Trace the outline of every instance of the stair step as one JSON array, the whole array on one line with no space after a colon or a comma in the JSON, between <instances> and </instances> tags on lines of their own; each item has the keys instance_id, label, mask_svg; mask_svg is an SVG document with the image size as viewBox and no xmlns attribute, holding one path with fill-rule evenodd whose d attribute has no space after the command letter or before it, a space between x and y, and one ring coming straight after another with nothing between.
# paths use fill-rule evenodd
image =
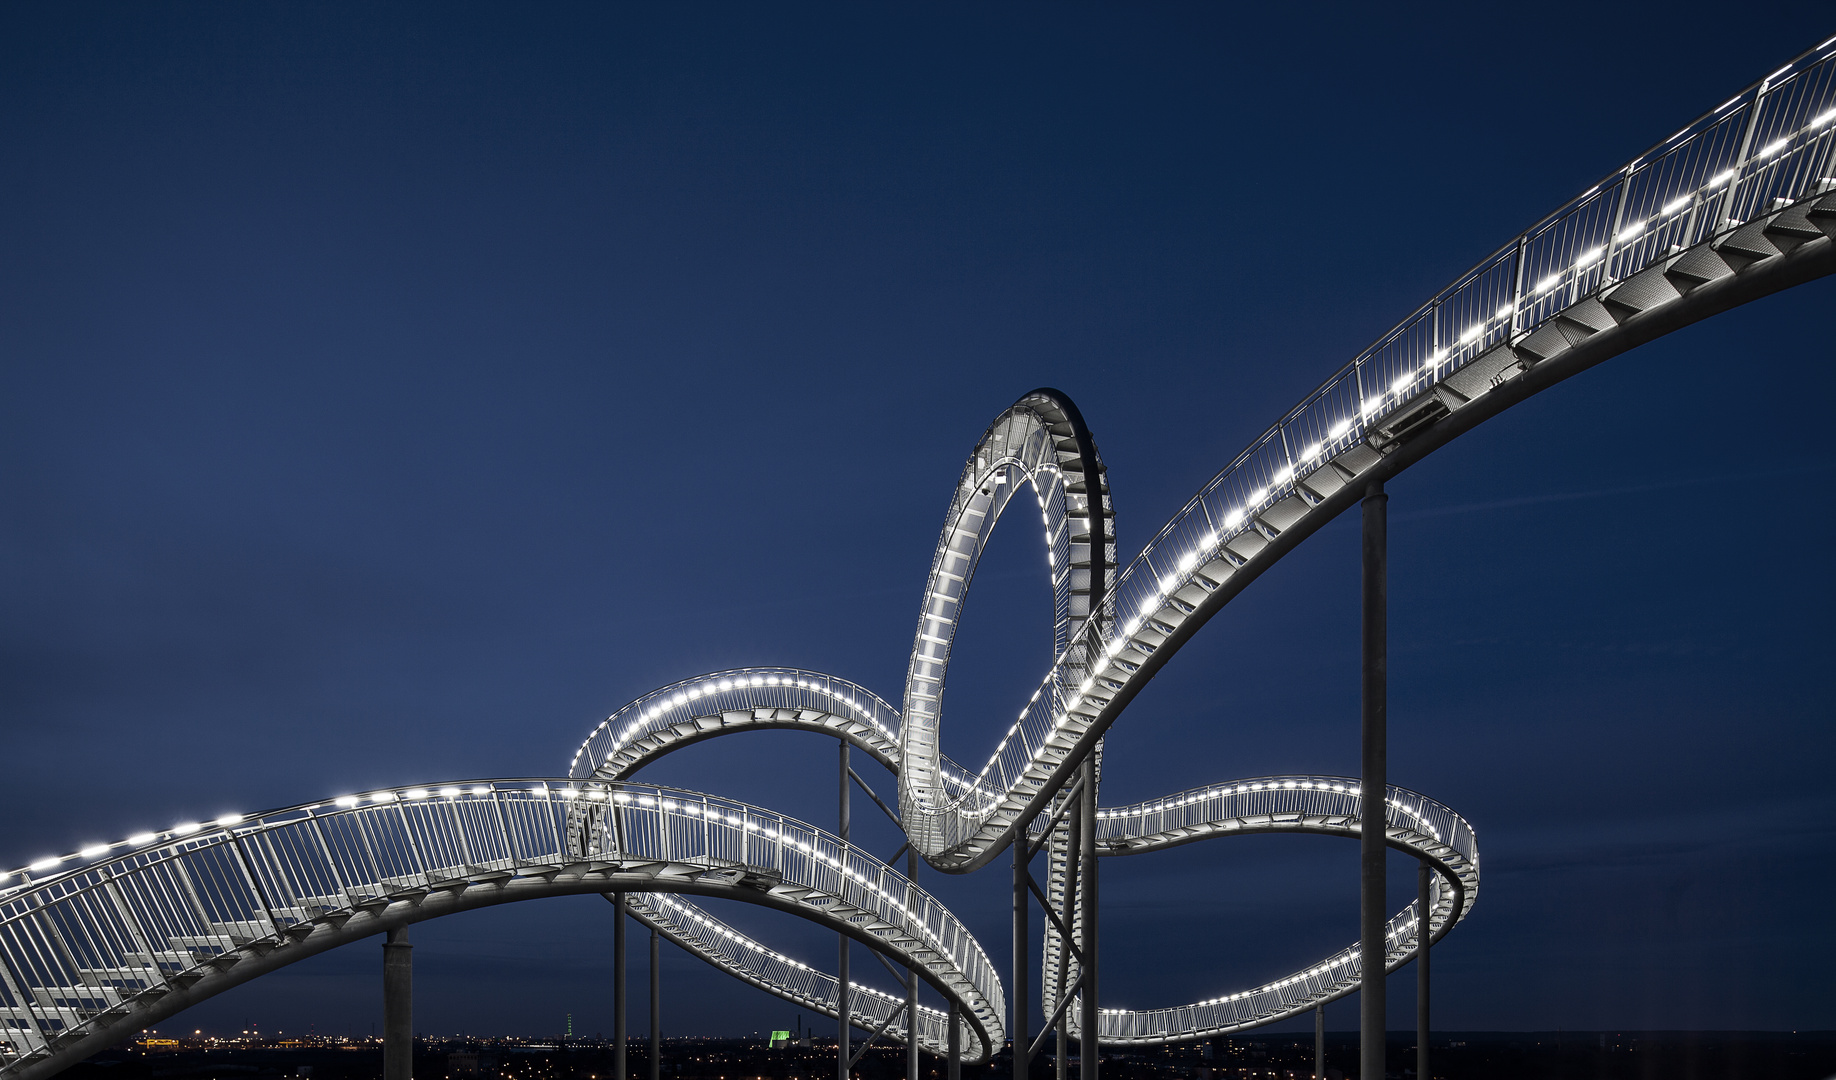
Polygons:
<instances>
[{"instance_id":1,"label":"stair step","mask_svg":"<svg viewBox=\"0 0 1836 1080\"><path fill-rule=\"evenodd\" d=\"M1612 328L1618 324L1599 300L1588 296L1560 312L1559 317L1587 330L1589 337L1593 333Z\"/></svg>"},{"instance_id":2,"label":"stair step","mask_svg":"<svg viewBox=\"0 0 1836 1080\"><path fill-rule=\"evenodd\" d=\"M1520 354L1526 354L1539 361L1546 360L1566 350L1572 346L1571 340L1556 324L1553 319L1544 323L1525 338L1516 343L1516 347Z\"/></svg>"},{"instance_id":3,"label":"stair step","mask_svg":"<svg viewBox=\"0 0 1836 1080\"><path fill-rule=\"evenodd\" d=\"M1731 275L1735 272L1721 256L1710 247L1705 245L1694 248L1678 257L1664 271L1669 280L1685 293L1701 285Z\"/></svg>"},{"instance_id":4,"label":"stair step","mask_svg":"<svg viewBox=\"0 0 1836 1080\"><path fill-rule=\"evenodd\" d=\"M1810 207L1806 214L1806 220L1819 229L1827 236L1836 239L1836 195L1826 196Z\"/></svg>"},{"instance_id":5,"label":"stair step","mask_svg":"<svg viewBox=\"0 0 1836 1080\"><path fill-rule=\"evenodd\" d=\"M1605 308L1616 315L1623 311L1627 318L1678 299L1682 293L1665 275L1662 265L1648 268L1626 279L1604 298Z\"/></svg>"},{"instance_id":6,"label":"stair step","mask_svg":"<svg viewBox=\"0 0 1836 1080\"><path fill-rule=\"evenodd\" d=\"M1738 229L1717 247L1718 253L1738 271L1753 263L1782 254L1782 250L1765 235L1766 221L1755 221Z\"/></svg>"},{"instance_id":7,"label":"stair step","mask_svg":"<svg viewBox=\"0 0 1836 1080\"><path fill-rule=\"evenodd\" d=\"M1468 400L1487 392L1500 383L1521 373L1526 366L1509 344L1500 344L1477 357L1447 377L1443 384ZM1312 487L1313 477L1309 476L1308 483Z\"/></svg>"},{"instance_id":8,"label":"stair step","mask_svg":"<svg viewBox=\"0 0 1836 1080\"><path fill-rule=\"evenodd\" d=\"M1823 238L1825 233L1808 219L1814 204L1804 202L1787 208L1766 225L1764 230L1768 238L1787 252L1806 242Z\"/></svg>"}]
</instances>

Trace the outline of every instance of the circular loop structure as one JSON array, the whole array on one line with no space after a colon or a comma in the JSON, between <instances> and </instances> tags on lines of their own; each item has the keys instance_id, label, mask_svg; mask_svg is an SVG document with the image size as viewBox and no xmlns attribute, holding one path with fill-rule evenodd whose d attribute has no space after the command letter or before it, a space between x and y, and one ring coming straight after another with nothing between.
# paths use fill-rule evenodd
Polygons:
<instances>
[{"instance_id":1,"label":"circular loop structure","mask_svg":"<svg viewBox=\"0 0 1836 1080\"><path fill-rule=\"evenodd\" d=\"M1101 855L1135 855L1210 839L1268 833L1301 833L1356 838L1361 836L1362 800L1357 779L1304 775L1263 777L1209 786L1138 804L1099 811L1097 845ZM1104 1044L1139 1045L1226 1034L1289 1018L1356 991L1363 973L1357 942L1318 963L1258 986L1185 1005L1140 1010L1105 1008L1099 1011L1099 1041ZM1479 891L1479 856L1472 826L1452 810L1417 793L1391 785L1386 802L1386 840L1389 846L1430 864L1437 871L1430 896L1429 940L1437 940L1470 912ZM1392 971L1416 955L1421 927L1414 900L1387 925L1387 969ZM1063 937L1047 922L1041 984L1046 1012L1056 1008L1064 953ZM1055 833L1052 848L1051 898L1062 905L1066 854ZM1077 1009L1066 1011L1071 1033L1080 1035ZM1082 915L1075 915L1071 929L1078 929Z\"/></svg>"},{"instance_id":2,"label":"circular loop structure","mask_svg":"<svg viewBox=\"0 0 1836 1080\"><path fill-rule=\"evenodd\" d=\"M683 745L744 730L818 730L860 748L899 777L898 816L912 850L942 872L967 873L1049 830L1049 899L1062 907L1071 888L1067 793L1107 731L1154 675L1248 584L1369 491L1484 421L1596 364L1719 312L1836 272L1836 37L1812 48L1634 158L1488 255L1345 364L1229 461L1119 573L1107 474L1082 415L1062 392L1027 393L982 434L954 487L926 583L900 710L853 682L791 667L728 670L667 686L616 711L576 751L566 779L481 781L380 791L261 815L188 823L0 872L0 1079L37 1080L210 995L331 947L426 918L519 899L578 893L628 893L632 913L719 968L784 998L836 1016L843 986L702 912L692 897L736 899L826 925L916 973L968 1023L967 1061L985 1061L1006 1038L1004 987L968 929L905 875L831 835L759 807L630 780L641 766ZM962 768L939 751L945 678L972 577L995 525L1024 485L1038 510L1054 598L1051 662L984 764ZM1214 837L1276 831L1359 837L1363 809L1355 781L1300 775L1235 781L1095 814L1096 853L1127 856ZM1097 1043L1158 1044L1258 1026L1351 991L1361 976L1355 946L1279 980L1183 1006L1097 1012ZM1413 792L1391 787L1385 805L1386 842L1438 870L1425 933L1438 938L1468 913L1477 895L1479 859L1471 828L1453 811ZM888 994L848 987L850 1022L886 1030L898 1007ZM1425 916L1410 906L1390 920L1385 952L1390 967L1414 954ZM1043 986L1051 1012L1069 947L1048 923ZM921 1008L909 1038L941 1050L946 1014ZM1077 798L1094 800L1095 768Z\"/></svg>"},{"instance_id":3,"label":"circular loop structure","mask_svg":"<svg viewBox=\"0 0 1836 1080\"><path fill-rule=\"evenodd\" d=\"M993 422L976 445L958 479L927 578L906 681L900 747L900 814L908 840L932 865L944 870L966 869L968 858L988 852L988 845L965 841L993 823L1012 829L1025 803L1003 766L1003 754L1034 708L1063 717L1060 705L1084 677L1088 658L1079 644L1088 625L1103 622L1102 595L1115 558L1113 519L1105 470L1081 414L1063 393L1043 388L1026 395ZM943 696L950 653L976 567L998 520L1024 484L1032 488L1040 516L1054 601L1052 670L965 790L946 783L939 743ZM1071 743L1048 740L1040 749L1043 756L1069 754Z\"/></svg>"}]
</instances>

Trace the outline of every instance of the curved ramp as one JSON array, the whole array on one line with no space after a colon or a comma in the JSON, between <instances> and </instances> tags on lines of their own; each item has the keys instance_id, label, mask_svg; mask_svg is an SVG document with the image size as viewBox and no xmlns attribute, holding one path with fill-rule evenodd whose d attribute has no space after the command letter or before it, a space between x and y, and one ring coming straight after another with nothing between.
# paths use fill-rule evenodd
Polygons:
<instances>
[{"instance_id":1,"label":"curved ramp","mask_svg":"<svg viewBox=\"0 0 1836 1080\"><path fill-rule=\"evenodd\" d=\"M1153 537L1102 596L1103 617L1085 619L1063 648L969 792L939 810L901 797L908 828L927 838L920 849L937 868L962 873L986 865L1055 799L1135 695L1206 621L1297 544L1353 504L1372 483L1388 479L1485 419L1593 365L1715 313L1836 271L1836 37L1798 57L1631 161L1485 258L1341 368L1244 449ZM938 553L945 558L966 497L959 488ZM980 446L964 477L981 475Z\"/></svg>"},{"instance_id":2,"label":"curved ramp","mask_svg":"<svg viewBox=\"0 0 1836 1080\"><path fill-rule=\"evenodd\" d=\"M1358 838L1361 834L1362 798L1356 778L1302 775L1255 778L1210 786L1098 813L1098 848L1102 855L1137 855L1210 839L1268 833L1295 833ZM1356 991L1363 971L1357 942L1314 964L1263 984L1190 1004L1146 1009L1101 1008L1099 1041L1104 1044L1151 1045L1231 1033L1290 1018ZM1430 892L1430 941L1438 941L1473 909L1479 886L1479 853L1471 825L1449 808L1418 793L1391 786L1386 803L1386 833L1388 846L1429 863L1438 871ZM1419 941L1420 921L1415 900L1388 921L1385 970L1395 970L1414 957ZM1064 942L1048 919L1041 986L1047 1015L1057 1007ZM1050 899L1061 906L1065 879L1063 847L1054 837ZM1065 1011L1073 1036L1080 1034L1078 1009ZM1082 918L1073 916L1074 932Z\"/></svg>"},{"instance_id":3,"label":"curved ramp","mask_svg":"<svg viewBox=\"0 0 1836 1080\"><path fill-rule=\"evenodd\" d=\"M243 818L186 824L22 871L24 882L0 893L0 1026L11 1046L0 1073L23 1078L44 1077L216 993L308 956L398 926L482 906L555 895L625 892L719 897L777 909L844 933L910 969L961 1011L967 1032L966 1060L985 1060L1004 1038L1002 989L993 965L968 931L936 900L874 857L800 821L734 801L657 786L538 779L481 781L380 791ZM783 988L817 999L822 986L797 962L778 956ZM920 1037L942 1052L942 1025L920 1023ZM877 1019L869 996L860 1020ZM646 901L665 919L670 907Z\"/></svg>"}]
</instances>

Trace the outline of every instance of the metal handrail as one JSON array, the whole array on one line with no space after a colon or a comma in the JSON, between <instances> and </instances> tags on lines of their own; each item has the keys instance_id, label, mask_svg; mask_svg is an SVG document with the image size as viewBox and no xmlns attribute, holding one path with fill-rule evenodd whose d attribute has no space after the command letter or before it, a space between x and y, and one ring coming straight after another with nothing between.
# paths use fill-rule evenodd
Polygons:
<instances>
[{"instance_id":1,"label":"metal handrail","mask_svg":"<svg viewBox=\"0 0 1836 1080\"><path fill-rule=\"evenodd\" d=\"M246 956L266 956L363 911L416 902L431 893L590 873L640 875L619 888L696 891L744 898L771 893L787 908L859 931L882 928L875 945L917 970L961 1007L985 1054L1002 1040L1004 1000L997 970L973 937L934 897L870 854L798 820L729 799L661 786L536 778L483 780L389 789L164 830L29 868L0 898L0 1041L18 1044L0 1055L0 1077L35 1053L48 1053L63 1041L122 1022L131 1012ZM817 986L806 965L766 949L785 992L810 994ZM936 1053L945 1050L946 1027L921 1013L920 1036Z\"/></svg>"},{"instance_id":2,"label":"metal handrail","mask_svg":"<svg viewBox=\"0 0 1836 1080\"><path fill-rule=\"evenodd\" d=\"M1181 612L1179 596L1207 566L1226 577L1249 558L1233 550L1233 542L1258 545L1315 505L1304 483L1332 463L1367 450L1388 422L1405 419L1433 395L1454 392L1448 381L1480 357L1535 344L1537 332L1555 333L1554 321L1636 274L1727 236L1752 217L1836 189L1836 37L1807 51L1624 165L1481 260L1315 388L1207 482L1118 575L1107 601L1114 620L1090 619L1056 659L1012 733L954 805L931 809L924 826L939 838L924 850L935 865L949 869L1002 844L1013 819L1060 760L1043 752L1048 741L1082 734L1171 628L1154 626L1158 611ZM1535 357L1513 351L1512 360L1529 364Z\"/></svg>"}]
</instances>

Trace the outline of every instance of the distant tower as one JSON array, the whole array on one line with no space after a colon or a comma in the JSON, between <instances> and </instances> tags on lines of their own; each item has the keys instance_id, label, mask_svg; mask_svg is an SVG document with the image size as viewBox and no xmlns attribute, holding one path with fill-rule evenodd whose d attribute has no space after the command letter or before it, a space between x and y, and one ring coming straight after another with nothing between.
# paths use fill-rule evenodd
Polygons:
<instances>
[{"instance_id":1,"label":"distant tower","mask_svg":"<svg viewBox=\"0 0 1836 1080\"><path fill-rule=\"evenodd\" d=\"M573 1039L572 1013L570 1012L566 1014L566 1038Z\"/></svg>"}]
</instances>

